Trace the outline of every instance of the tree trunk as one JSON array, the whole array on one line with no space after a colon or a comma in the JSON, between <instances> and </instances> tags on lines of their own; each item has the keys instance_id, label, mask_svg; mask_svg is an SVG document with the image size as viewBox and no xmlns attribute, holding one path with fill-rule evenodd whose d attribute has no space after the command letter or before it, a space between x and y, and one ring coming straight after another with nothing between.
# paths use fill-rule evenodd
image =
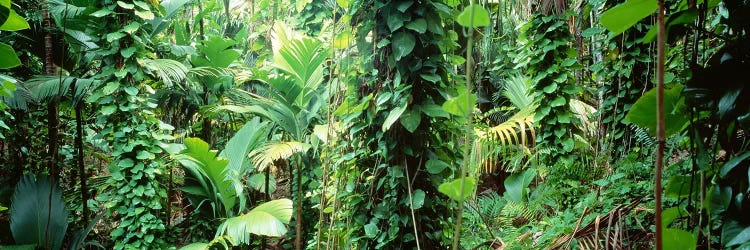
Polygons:
<instances>
[{"instance_id":1,"label":"tree trunk","mask_svg":"<svg viewBox=\"0 0 750 250\"><path fill-rule=\"evenodd\" d=\"M658 0L658 4L657 23L658 27L657 48L657 131L657 138L658 142L656 156L655 192L655 225L656 229L655 242L657 250L662 250L662 244L662 183L663 161L665 145L665 132L663 99L664 85L664 75L665 45L664 0Z\"/></svg>"}]
</instances>

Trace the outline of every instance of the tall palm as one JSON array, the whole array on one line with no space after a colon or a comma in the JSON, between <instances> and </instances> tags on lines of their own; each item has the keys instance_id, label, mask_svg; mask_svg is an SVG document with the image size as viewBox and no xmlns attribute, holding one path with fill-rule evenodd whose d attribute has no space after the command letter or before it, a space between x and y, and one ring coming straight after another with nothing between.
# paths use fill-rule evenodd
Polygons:
<instances>
[{"instance_id":1,"label":"tall palm","mask_svg":"<svg viewBox=\"0 0 750 250\"><path fill-rule=\"evenodd\" d=\"M323 62L330 56L330 52L321 41L298 34L278 21L273 28L273 66L280 71L267 79L259 79L263 84L258 87L258 94L236 89L230 97L230 103L243 108L241 112L247 112L255 114L270 120L284 132L281 140L269 142L251 153L256 163L260 164L259 168L265 168L273 161L289 157L297 153L303 154L298 160L306 158L304 153L311 147L307 143L313 122L318 118L318 112L327 98L327 93L321 86L325 69ZM296 200L296 230L295 247L301 250L302 242L302 171L304 163L298 161L295 165L297 174L296 183L297 187Z\"/></svg>"}]
</instances>

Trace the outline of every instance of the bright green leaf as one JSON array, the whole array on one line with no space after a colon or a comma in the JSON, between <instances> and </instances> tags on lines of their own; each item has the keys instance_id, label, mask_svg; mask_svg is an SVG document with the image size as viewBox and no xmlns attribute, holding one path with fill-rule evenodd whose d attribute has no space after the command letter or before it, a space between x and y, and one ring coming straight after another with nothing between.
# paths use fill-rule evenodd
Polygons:
<instances>
[{"instance_id":1,"label":"bright green leaf","mask_svg":"<svg viewBox=\"0 0 750 250\"><path fill-rule=\"evenodd\" d=\"M508 177L504 182L504 186L506 190L507 197L512 201L518 202L522 202L526 200L526 196L528 193L528 186L532 181L536 175L536 171L532 168L528 168L523 172L514 174Z\"/></svg>"},{"instance_id":2,"label":"bright green leaf","mask_svg":"<svg viewBox=\"0 0 750 250\"><path fill-rule=\"evenodd\" d=\"M472 4L464 9L458 16L456 20L461 26L473 28L478 27L482 27L490 25L490 19L489 12L485 8L480 5Z\"/></svg>"},{"instance_id":3,"label":"bright green leaf","mask_svg":"<svg viewBox=\"0 0 750 250\"><path fill-rule=\"evenodd\" d=\"M667 228L663 230L663 240L662 245L664 250L690 250L696 248L696 239L694 235L690 232L679 229Z\"/></svg>"},{"instance_id":4,"label":"bright green leaf","mask_svg":"<svg viewBox=\"0 0 750 250\"><path fill-rule=\"evenodd\" d=\"M616 6L603 13L600 19L601 24L616 35L620 34L631 27L644 18L655 12L658 6L656 0L628 0L624 3Z\"/></svg>"},{"instance_id":5,"label":"bright green leaf","mask_svg":"<svg viewBox=\"0 0 750 250\"><path fill-rule=\"evenodd\" d=\"M0 30L11 31L16 31L26 29L30 28L29 27L29 23L25 20L13 10L10 10L9 15L6 21L0 26Z\"/></svg>"},{"instance_id":6,"label":"bright green leaf","mask_svg":"<svg viewBox=\"0 0 750 250\"><path fill-rule=\"evenodd\" d=\"M469 94L463 93L458 96L454 98L449 99L441 106L445 111L451 114L458 116L468 116L473 109L476 102L476 96L473 94Z\"/></svg>"},{"instance_id":7,"label":"bright green leaf","mask_svg":"<svg viewBox=\"0 0 750 250\"><path fill-rule=\"evenodd\" d=\"M403 114L407 107L405 105L398 107L394 108L391 110L383 123L382 128L381 128L384 132L388 130L395 121L397 121L402 114Z\"/></svg>"},{"instance_id":8,"label":"bright green leaf","mask_svg":"<svg viewBox=\"0 0 750 250\"><path fill-rule=\"evenodd\" d=\"M450 198L455 201L462 202L466 199L470 197L475 192L476 188L476 180L472 177L466 177L464 178L459 178L442 184L438 187L438 191L446 195Z\"/></svg>"}]
</instances>

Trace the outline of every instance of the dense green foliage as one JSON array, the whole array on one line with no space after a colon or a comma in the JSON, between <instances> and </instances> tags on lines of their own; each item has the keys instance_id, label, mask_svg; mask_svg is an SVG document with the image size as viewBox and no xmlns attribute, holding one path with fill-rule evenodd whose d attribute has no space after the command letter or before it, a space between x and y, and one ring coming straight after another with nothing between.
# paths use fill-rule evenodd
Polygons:
<instances>
[{"instance_id":1,"label":"dense green foliage","mask_svg":"<svg viewBox=\"0 0 750 250\"><path fill-rule=\"evenodd\" d=\"M749 188L750 158L750 93L747 72L750 60L750 3L737 0L666 0L665 85L663 96L658 93L656 0L513 1L415 0L204 0L0 0L0 203L0 246L51 249L485 249L654 248L658 238L666 249L750 248ZM663 179L654 179L659 145L666 145ZM663 183L662 208L655 208L655 183ZM661 122L655 117L660 98L667 118ZM666 139L656 138L658 125L665 125ZM661 214L662 227L656 231L655 214Z\"/></svg>"}]
</instances>

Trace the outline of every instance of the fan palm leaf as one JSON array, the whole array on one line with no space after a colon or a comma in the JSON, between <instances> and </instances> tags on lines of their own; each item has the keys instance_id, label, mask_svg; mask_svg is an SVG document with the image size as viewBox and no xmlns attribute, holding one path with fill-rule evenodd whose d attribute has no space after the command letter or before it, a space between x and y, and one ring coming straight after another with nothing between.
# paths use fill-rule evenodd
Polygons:
<instances>
[{"instance_id":1,"label":"fan palm leaf","mask_svg":"<svg viewBox=\"0 0 750 250\"><path fill-rule=\"evenodd\" d=\"M167 87L171 87L175 85L181 86L178 84L182 82L187 78L188 68L182 63L174 60L168 59L142 59L142 64L151 74L155 76L163 82Z\"/></svg>"},{"instance_id":2,"label":"fan palm leaf","mask_svg":"<svg viewBox=\"0 0 750 250\"><path fill-rule=\"evenodd\" d=\"M250 159L251 157L253 163L258 169L258 171L262 171L266 168L272 166L276 160L287 159L296 153L303 153L310 149L311 145L295 141L271 141L253 150L249 154Z\"/></svg>"},{"instance_id":3,"label":"fan palm leaf","mask_svg":"<svg viewBox=\"0 0 750 250\"><path fill-rule=\"evenodd\" d=\"M45 176L41 176L37 178L31 175L24 175L16 187L12 200L11 208L10 229L17 244L33 244L48 249L60 249L67 229L67 218L68 214L63 200L62 193L58 187L53 185L49 178Z\"/></svg>"},{"instance_id":4,"label":"fan palm leaf","mask_svg":"<svg viewBox=\"0 0 750 250\"><path fill-rule=\"evenodd\" d=\"M285 224L289 223L292 213L292 201L288 199L279 199L263 203L254 208L246 214L226 219L220 226L217 231L216 238L225 235L232 237L237 243L248 244L252 241L250 234L262 235L276 237L280 237L286 234L287 230Z\"/></svg>"},{"instance_id":5,"label":"fan palm leaf","mask_svg":"<svg viewBox=\"0 0 750 250\"><path fill-rule=\"evenodd\" d=\"M73 105L76 105L85 98L94 86L98 85L100 81L92 78L80 78L69 76L36 75L24 83L24 85L34 96L36 102L52 99L53 98L60 98L69 94L71 94L71 98Z\"/></svg>"}]
</instances>

